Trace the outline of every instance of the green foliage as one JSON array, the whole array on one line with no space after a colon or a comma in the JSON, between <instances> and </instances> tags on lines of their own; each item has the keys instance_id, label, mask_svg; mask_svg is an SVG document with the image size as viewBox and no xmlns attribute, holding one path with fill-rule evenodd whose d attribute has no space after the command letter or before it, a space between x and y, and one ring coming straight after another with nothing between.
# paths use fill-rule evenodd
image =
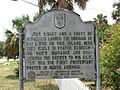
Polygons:
<instances>
[{"instance_id":1,"label":"green foliage","mask_svg":"<svg viewBox=\"0 0 120 90\"><path fill-rule=\"evenodd\" d=\"M15 27L16 31L14 34L11 30L6 30L5 34L6 36L6 38L4 46L4 53L8 58L8 60L10 56L11 57L16 58L14 57L18 56L19 50L19 30L23 30L23 24L28 23L26 22L31 22L29 20L29 16L28 15L24 16L23 14L23 16L19 18L14 18L16 19L12 20L13 26L14 29Z\"/></svg>"},{"instance_id":2,"label":"green foliage","mask_svg":"<svg viewBox=\"0 0 120 90\"><path fill-rule=\"evenodd\" d=\"M100 54L101 58L101 62L100 66L101 65L102 85L105 87L111 87L112 89L113 90L120 90L120 72L119 74L117 69L120 68L120 24L115 24L117 25L113 25L107 33L110 34L110 37L108 41L106 42L108 43L103 43L101 47Z\"/></svg>"},{"instance_id":3,"label":"green foliage","mask_svg":"<svg viewBox=\"0 0 120 90\"><path fill-rule=\"evenodd\" d=\"M102 14L98 14L96 18L93 19L96 21L98 29L99 28L100 28L107 25L108 23L107 16L105 16Z\"/></svg>"},{"instance_id":4,"label":"green foliage","mask_svg":"<svg viewBox=\"0 0 120 90\"><path fill-rule=\"evenodd\" d=\"M109 32L109 28L112 27L110 25L106 25L100 28L98 28L99 36L100 47L103 43L107 43L107 42L109 39L111 35Z\"/></svg>"},{"instance_id":5,"label":"green foliage","mask_svg":"<svg viewBox=\"0 0 120 90\"><path fill-rule=\"evenodd\" d=\"M116 20L119 19L120 19L120 0L119 2L115 2L113 5L114 10L113 10L112 14L112 18Z\"/></svg>"},{"instance_id":6,"label":"green foliage","mask_svg":"<svg viewBox=\"0 0 120 90\"><path fill-rule=\"evenodd\" d=\"M0 59L4 54L3 50L4 44L4 42L0 42Z\"/></svg>"},{"instance_id":7,"label":"green foliage","mask_svg":"<svg viewBox=\"0 0 120 90\"><path fill-rule=\"evenodd\" d=\"M18 55L19 49L19 44L18 40L19 42L19 37L18 33L14 33L9 30L6 30L5 34L6 36L6 40L4 46L4 54L9 57L14 57L14 58Z\"/></svg>"},{"instance_id":8,"label":"green foliage","mask_svg":"<svg viewBox=\"0 0 120 90\"><path fill-rule=\"evenodd\" d=\"M19 78L19 66L18 68L19 63L18 61L18 64L16 68L14 68L14 72L17 78L18 76Z\"/></svg>"},{"instance_id":9,"label":"green foliage","mask_svg":"<svg viewBox=\"0 0 120 90\"><path fill-rule=\"evenodd\" d=\"M19 77L19 67L15 68L14 70L16 77Z\"/></svg>"},{"instance_id":10,"label":"green foliage","mask_svg":"<svg viewBox=\"0 0 120 90\"><path fill-rule=\"evenodd\" d=\"M20 30L24 29L23 28L23 24L24 24L31 21L30 20L30 19L28 15L25 16L24 14L23 16L18 18L18 17L13 20L12 19L13 27L14 28L19 31Z\"/></svg>"},{"instance_id":11,"label":"green foliage","mask_svg":"<svg viewBox=\"0 0 120 90\"><path fill-rule=\"evenodd\" d=\"M97 18L94 18L95 23L96 22L98 33L99 31L99 40L100 44L105 43L103 42L107 42L109 36L107 32L110 30L108 29L112 26L108 25L108 23L107 16L104 16L103 14L99 14L95 17Z\"/></svg>"}]
</instances>

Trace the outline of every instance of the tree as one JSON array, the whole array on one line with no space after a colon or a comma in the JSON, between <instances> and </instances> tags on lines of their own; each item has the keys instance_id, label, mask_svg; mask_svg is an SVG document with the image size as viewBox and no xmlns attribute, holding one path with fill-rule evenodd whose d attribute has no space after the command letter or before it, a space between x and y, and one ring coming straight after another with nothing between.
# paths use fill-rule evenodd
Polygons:
<instances>
[{"instance_id":1,"label":"tree","mask_svg":"<svg viewBox=\"0 0 120 90\"><path fill-rule=\"evenodd\" d=\"M110 25L108 25L108 23L107 16L105 16L102 14L98 14L96 18L94 18L94 20L96 23L97 30L99 31L99 36L100 42L99 40L100 44L101 44L105 42L107 42L108 37L107 33L109 30Z\"/></svg>"},{"instance_id":2,"label":"tree","mask_svg":"<svg viewBox=\"0 0 120 90\"><path fill-rule=\"evenodd\" d=\"M48 5L52 8L50 9L58 9L62 8L67 9L72 11L73 9L73 3L77 3L77 4L80 8L85 9L86 3L88 0L38 0L38 4L40 9L40 11L44 11L46 9L44 8L47 4Z\"/></svg>"},{"instance_id":3,"label":"tree","mask_svg":"<svg viewBox=\"0 0 120 90\"><path fill-rule=\"evenodd\" d=\"M17 55L18 57L19 47L19 31L22 30L23 30L23 29L22 25L27 22L30 22L29 17L28 15L24 16L23 16L19 18L14 18L16 19L12 20L13 24L13 28L17 30L16 31L15 33L11 32L12 31L7 29L5 33L6 37L4 48L4 52L5 54L8 58L8 61L10 57L15 58Z\"/></svg>"},{"instance_id":4,"label":"tree","mask_svg":"<svg viewBox=\"0 0 120 90\"><path fill-rule=\"evenodd\" d=\"M4 55L3 50L4 42L0 41L0 58Z\"/></svg>"},{"instance_id":5,"label":"tree","mask_svg":"<svg viewBox=\"0 0 120 90\"><path fill-rule=\"evenodd\" d=\"M102 44L100 52L101 60L100 64L101 68L102 78L102 85L105 87L111 87L112 90L120 90L120 71L119 73L117 69L120 68L120 24L116 24L114 25L113 25L110 29L108 33L109 33L110 37L108 41L108 43L106 43Z\"/></svg>"},{"instance_id":6,"label":"tree","mask_svg":"<svg viewBox=\"0 0 120 90\"><path fill-rule=\"evenodd\" d=\"M18 40L19 40L18 36L19 37L18 33L14 33L9 30L6 30L5 34L7 39L6 39L4 47L4 53L8 58L9 61L9 58L14 58L14 60L17 55L18 55L19 50L18 46L19 48Z\"/></svg>"},{"instance_id":7,"label":"tree","mask_svg":"<svg viewBox=\"0 0 120 90\"><path fill-rule=\"evenodd\" d=\"M28 23L26 22L30 22L30 19L28 15L25 16L24 14L23 16L18 18L18 17L13 20L12 19L13 27L14 28L17 30L18 33L20 29L21 31L23 28L23 24Z\"/></svg>"},{"instance_id":8,"label":"tree","mask_svg":"<svg viewBox=\"0 0 120 90\"><path fill-rule=\"evenodd\" d=\"M112 16L112 17L115 21L116 19L116 22L120 21L120 0L119 2L115 2L113 5L114 11L113 9Z\"/></svg>"},{"instance_id":9,"label":"tree","mask_svg":"<svg viewBox=\"0 0 120 90\"><path fill-rule=\"evenodd\" d=\"M94 18L95 23L96 22L98 29L107 25L108 25L108 23L107 16L105 16L102 14L98 14L96 18Z\"/></svg>"}]
</instances>

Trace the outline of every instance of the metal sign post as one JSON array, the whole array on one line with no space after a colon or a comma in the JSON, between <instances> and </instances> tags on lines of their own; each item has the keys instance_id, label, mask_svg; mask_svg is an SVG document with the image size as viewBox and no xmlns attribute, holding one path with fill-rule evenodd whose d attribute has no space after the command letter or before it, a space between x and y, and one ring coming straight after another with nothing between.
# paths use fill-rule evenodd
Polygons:
<instances>
[{"instance_id":1,"label":"metal sign post","mask_svg":"<svg viewBox=\"0 0 120 90\"><path fill-rule=\"evenodd\" d=\"M21 30L19 30L19 90L24 90L23 81L23 31Z\"/></svg>"},{"instance_id":2,"label":"metal sign post","mask_svg":"<svg viewBox=\"0 0 120 90\"><path fill-rule=\"evenodd\" d=\"M99 56L100 58L99 49L99 41L98 34L98 30L96 30L96 70L97 68L96 77L96 90L100 90L100 59Z\"/></svg>"}]
</instances>

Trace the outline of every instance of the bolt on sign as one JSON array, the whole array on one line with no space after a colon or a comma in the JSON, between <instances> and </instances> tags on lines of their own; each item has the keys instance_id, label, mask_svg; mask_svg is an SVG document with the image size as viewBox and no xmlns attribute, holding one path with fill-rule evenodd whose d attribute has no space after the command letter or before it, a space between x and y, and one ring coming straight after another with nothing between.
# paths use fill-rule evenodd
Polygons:
<instances>
[{"instance_id":1,"label":"bolt on sign","mask_svg":"<svg viewBox=\"0 0 120 90\"><path fill-rule=\"evenodd\" d=\"M95 79L95 66L96 60L95 62L96 56L96 49L95 44L96 46L95 37L95 28L93 23L91 22L86 23L81 20L80 16L73 12L62 10L53 10L55 11L50 11L42 15L36 22L32 23L28 23L25 25L24 40L24 63L25 61L24 70L25 78L26 80L35 79L51 79L58 78L56 79L67 78L80 78L91 79Z\"/></svg>"}]
</instances>

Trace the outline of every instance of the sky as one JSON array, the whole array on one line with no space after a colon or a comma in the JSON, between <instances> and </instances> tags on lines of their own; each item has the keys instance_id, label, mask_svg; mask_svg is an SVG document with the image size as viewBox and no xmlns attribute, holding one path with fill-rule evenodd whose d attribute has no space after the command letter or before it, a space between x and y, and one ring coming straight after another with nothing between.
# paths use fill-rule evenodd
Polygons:
<instances>
[{"instance_id":1,"label":"sky","mask_svg":"<svg viewBox=\"0 0 120 90\"><path fill-rule=\"evenodd\" d=\"M8 0L0 0L0 41L4 41L5 39L4 31L5 33L6 29L8 29L14 32L14 30L12 28L12 20L16 18L17 17L21 17L22 15L26 15L28 14L32 20L33 15L39 11L39 8L33 5L26 3L21 0L16 1ZM88 2L85 10L81 10L77 7L75 7L75 12L78 13L83 21L93 21L93 17L94 19L98 14L102 13L102 14L107 16L108 22L110 24L114 23L114 22L111 17L111 13L113 10L112 4L115 2L117 2L120 0L89 0L89 2ZM37 5L38 4L37 0L25 0L28 1L32 3Z\"/></svg>"}]
</instances>

